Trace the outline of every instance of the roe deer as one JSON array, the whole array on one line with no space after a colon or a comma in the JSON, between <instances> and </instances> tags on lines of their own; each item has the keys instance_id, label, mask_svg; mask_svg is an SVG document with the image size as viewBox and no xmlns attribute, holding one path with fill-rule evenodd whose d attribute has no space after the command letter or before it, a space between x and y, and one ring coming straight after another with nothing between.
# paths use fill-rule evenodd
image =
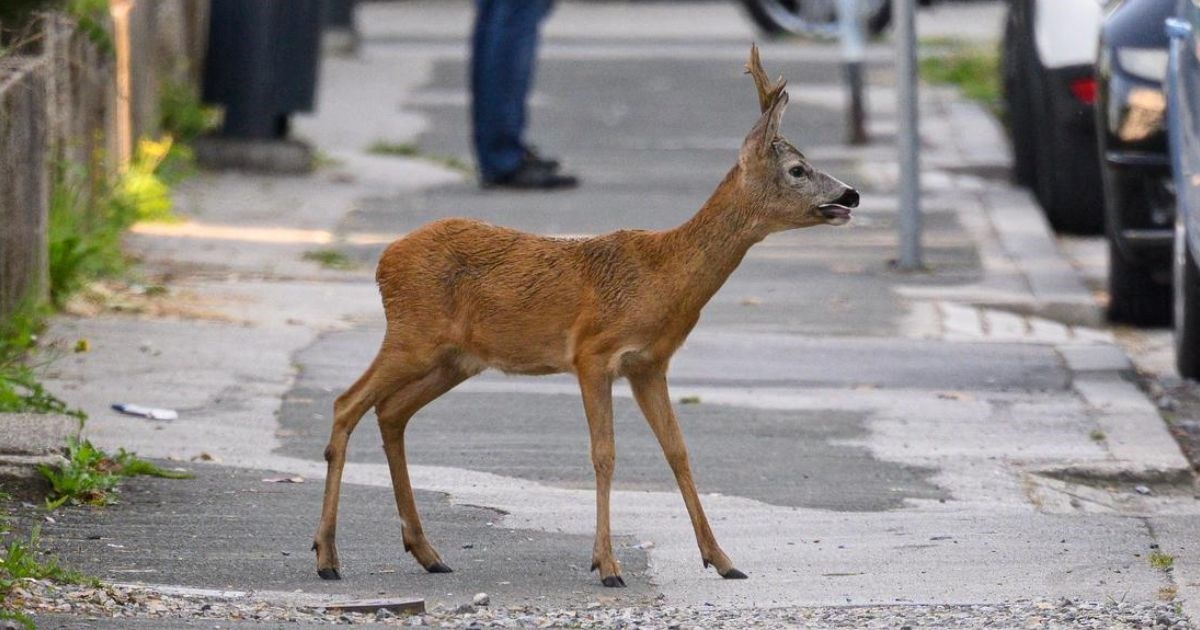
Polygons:
<instances>
[{"instance_id":1,"label":"roe deer","mask_svg":"<svg viewBox=\"0 0 1200 630\"><path fill-rule=\"evenodd\" d=\"M365 373L335 401L332 435L325 451L328 468L322 512L314 543L319 576L326 579L340 579L335 540L337 506L348 438L368 409L376 409L401 521L404 546L429 573L450 572L423 532L407 471L404 438L407 423L419 409L486 368L531 375L571 372L577 375L589 429L596 484L596 524L592 570L599 569L603 586L625 586L610 542L609 497L615 457L611 389L615 378L625 377L674 474L691 520L704 566L713 565L723 578L745 578L715 541L695 488L684 442L670 402L666 376L669 360L696 324L702 308L737 267L749 248L773 232L825 224L845 225L860 197L855 190L813 167L777 130L788 99L784 80L769 81L755 46L746 69L756 84L761 114L740 149L737 162L698 213L681 226L662 232L626 230L592 238L573 239L542 237L466 219L436 220L393 242L382 255L376 272L388 324L380 350Z\"/></svg>"}]
</instances>

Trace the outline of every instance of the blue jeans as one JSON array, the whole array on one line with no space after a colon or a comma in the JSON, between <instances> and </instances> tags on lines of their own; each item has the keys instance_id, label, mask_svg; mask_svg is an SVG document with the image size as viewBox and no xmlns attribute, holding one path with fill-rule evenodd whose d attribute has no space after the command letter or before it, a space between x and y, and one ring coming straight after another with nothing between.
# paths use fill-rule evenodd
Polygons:
<instances>
[{"instance_id":1,"label":"blue jeans","mask_svg":"<svg viewBox=\"0 0 1200 630\"><path fill-rule=\"evenodd\" d=\"M471 72L473 142L481 177L488 182L514 172L521 164L525 149L523 134L526 123L526 102L531 86L541 21L550 11L554 0L477 0L477 13L472 41Z\"/></svg>"}]
</instances>

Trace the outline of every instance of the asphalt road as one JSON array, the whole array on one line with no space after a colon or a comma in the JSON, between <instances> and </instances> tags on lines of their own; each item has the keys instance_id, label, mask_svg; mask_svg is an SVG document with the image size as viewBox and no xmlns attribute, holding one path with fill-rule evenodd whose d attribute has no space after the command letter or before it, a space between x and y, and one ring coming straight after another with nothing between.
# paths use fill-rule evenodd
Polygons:
<instances>
[{"instance_id":1,"label":"asphalt road","mask_svg":"<svg viewBox=\"0 0 1200 630\"><path fill-rule=\"evenodd\" d=\"M627 535L613 542L632 585L616 593L587 578L591 549L590 537L546 532L534 533L493 526L503 514L487 508L451 505L444 494L420 491L416 494L429 535L454 574L429 574L403 551L395 506L389 489L348 484L343 489L339 526L345 580L323 581L316 574L310 545L323 490L322 483L272 483L263 480L281 478L277 472L237 469L216 465L192 464L196 478L184 481L141 478L125 485L118 509L69 508L58 513L50 547L84 573L117 583L179 584L199 588L247 591L302 591L319 594L343 594L356 598L421 596L455 606L483 590L504 603L584 605L604 593L631 605L650 601L655 593L645 577L646 556Z\"/></svg>"}]
</instances>

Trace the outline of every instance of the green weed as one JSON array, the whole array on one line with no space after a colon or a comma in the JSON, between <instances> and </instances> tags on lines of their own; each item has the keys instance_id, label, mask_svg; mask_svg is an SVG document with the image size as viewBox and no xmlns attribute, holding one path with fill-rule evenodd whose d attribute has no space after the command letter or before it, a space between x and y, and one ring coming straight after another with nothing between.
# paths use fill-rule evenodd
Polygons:
<instances>
[{"instance_id":1,"label":"green weed","mask_svg":"<svg viewBox=\"0 0 1200 630\"><path fill-rule=\"evenodd\" d=\"M21 365L0 365L0 412L24 413L60 414L74 417L82 421L87 415L81 410L70 407L67 403L50 393L37 379L32 368Z\"/></svg>"},{"instance_id":2,"label":"green weed","mask_svg":"<svg viewBox=\"0 0 1200 630\"><path fill-rule=\"evenodd\" d=\"M1174 560L1174 556L1156 550L1150 553L1148 557L1148 562L1152 568L1165 571L1170 570L1173 566Z\"/></svg>"},{"instance_id":3,"label":"green weed","mask_svg":"<svg viewBox=\"0 0 1200 630\"><path fill-rule=\"evenodd\" d=\"M168 187L196 174L195 155L190 145L196 138L220 126L221 114L217 108L203 104L195 89L184 83L167 83L162 88L159 99L159 125L162 133L172 140L165 155L153 173Z\"/></svg>"},{"instance_id":4,"label":"green weed","mask_svg":"<svg viewBox=\"0 0 1200 630\"><path fill-rule=\"evenodd\" d=\"M109 195L107 191L98 191L93 202L85 196L79 174L61 167L53 180L50 198L48 234L48 257L50 276L50 295L53 306L60 309L70 296L92 278L117 274L125 269L125 260L120 245L120 235L129 222L124 209L105 202Z\"/></svg>"},{"instance_id":5,"label":"green weed","mask_svg":"<svg viewBox=\"0 0 1200 630\"><path fill-rule=\"evenodd\" d=\"M356 267L355 263L343 252L333 249L322 249L308 251L303 254L302 259L308 261L317 263L324 268L336 270L349 270Z\"/></svg>"},{"instance_id":6,"label":"green weed","mask_svg":"<svg viewBox=\"0 0 1200 630\"><path fill-rule=\"evenodd\" d=\"M99 586L99 581L92 577L61 567L53 556L45 559L40 558L40 528L35 525L27 537L22 538L12 534L8 515L3 513L0 517L0 559L0 600L19 581L28 579L49 580L61 583L80 584ZM18 611L6 610L0 612L0 619L17 621L27 628L34 628L33 624L29 617ZM0 501L11 501L11 496L0 491Z\"/></svg>"},{"instance_id":7,"label":"green weed","mask_svg":"<svg viewBox=\"0 0 1200 630\"><path fill-rule=\"evenodd\" d=\"M56 169L51 191L48 229L51 302L57 308L64 306L69 297L90 281L98 278L118 276L127 270L127 260L122 249L121 239L124 232L136 221L177 221L173 212L169 185L160 172L177 145L167 137L160 141L141 140L138 144L136 155L125 173L110 185L97 184L90 195L85 195L82 174L66 165ZM190 159L190 150L184 146L174 168L178 170Z\"/></svg>"},{"instance_id":8,"label":"green weed","mask_svg":"<svg viewBox=\"0 0 1200 630\"><path fill-rule=\"evenodd\" d=\"M314 152L312 160L312 165L314 169L318 169L339 166L343 164L342 160L334 157L328 153L319 149Z\"/></svg>"},{"instance_id":9,"label":"green weed","mask_svg":"<svg viewBox=\"0 0 1200 630\"><path fill-rule=\"evenodd\" d=\"M31 618L23 613L16 611L0 610L0 620L12 621L17 623L26 630L36 630L36 626ZM2 56L3 51L0 51L0 56Z\"/></svg>"},{"instance_id":10,"label":"green weed","mask_svg":"<svg viewBox=\"0 0 1200 630\"><path fill-rule=\"evenodd\" d=\"M30 298L26 298L18 303L13 312L6 320L0 320L0 366L19 359L31 348L36 344L38 337L44 326L43 321L47 310L43 307L38 305L36 301Z\"/></svg>"},{"instance_id":11,"label":"green weed","mask_svg":"<svg viewBox=\"0 0 1200 630\"><path fill-rule=\"evenodd\" d=\"M1001 89L999 52L995 46L984 46L953 40L922 41L922 47L926 49L919 64L921 77L930 83L956 85L966 97L981 103L998 114L1001 107Z\"/></svg>"},{"instance_id":12,"label":"green weed","mask_svg":"<svg viewBox=\"0 0 1200 630\"><path fill-rule=\"evenodd\" d=\"M220 114L217 108L203 104L194 88L185 83L171 82L163 85L159 97L159 123L162 133L169 135L179 143L188 144L198 137L216 128L220 122Z\"/></svg>"},{"instance_id":13,"label":"green weed","mask_svg":"<svg viewBox=\"0 0 1200 630\"><path fill-rule=\"evenodd\" d=\"M396 143L384 141L376 141L367 150L368 153L378 155L386 155L410 157L420 156L421 152L420 147L413 143Z\"/></svg>"},{"instance_id":14,"label":"green weed","mask_svg":"<svg viewBox=\"0 0 1200 630\"><path fill-rule=\"evenodd\" d=\"M0 559L0 592L8 591L17 581L28 579L49 580L60 583L98 585L97 580L75 571L65 569L60 566L56 558L51 557L44 560L38 557L40 542L40 528L35 524L27 539L11 537L4 547L4 557Z\"/></svg>"},{"instance_id":15,"label":"green weed","mask_svg":"<svg viewBox=\"0 0 1200 630\"><path fill-rule=\"evenodd\" d=\"M47 501L47 509L54 509L69 501L74 504L104 505L114 503L115 499L110 493L119 483L119 477L113 473L110 466L101 471L101 467L107 456L88 441L81 441L72 437L68 442L67 461L55 467L43 464L38 467L39 473L50 482L52 487L51 494Z\"/></svg>"},{"instance_id":16,"label":"green weed","mask_svg":"<svg viewBox=\"0 0 1200 630\"><path fill-rule=\"evenodd\" d=\"M63 401L47 391L36 378L36 370L42 366L28 364L26 354L35 346L42 327L45 309L37 306L29 299L19 304L7 321L0 321L0 412L58 413L76 417L82 421L86 416L81 410L71 408Z\"/></svg>"},{"instance_id":17,"label":"green weed","mask_svg":"<svg viewBox=\"0 0 1200 630\"><path fill-rule=\"evenodd\" d=\"M1107 439L1107 434L1103 431L1098 429L1093 431L1089 434L1091 439L1096 442L1101 442Z\"/></svg>"},{"instance_id":18,"label":"green weed","mask_svg":"<svg viewBox=\"0 0 1200 630\"><path fill-rule=\"evenodd\" d=\"M116 502L115 490L123 478L141 475L177 479L191 478L192 474L166 470L121 449L114 458L86 440L73 438L68 441L66 462L56 467L42 465L38 467L39 473L50 482L52 489L47 501L47 508L53 510L64 504L108 505Z\"/></svg>"},{"instance_id":19,"label":"green weed","mask_svg":"<svg viewBox=\"0 0 1200 630\"><path fill-rule=\"evenodd\" d=\"M413 143L398 143L383 141L376 141L366 151L371 154L419 158L442 165L450 169L464 173L471 173L471 167L456 157L424 153L419 146Z\"/></svg>"},{"instance_id":20,"label":"green weed","mask_svg":"<svg viewBox=\"0 0 1200 630\"><path fill-rule=\"evenodd\" d=\"M453 156L429 156L431 160L441 164L450 169L466 174L470 174L472 171L471 167L458 158Z\"/></svg>"},{"instance_id":21,"label":"green weed","mask_svg":"<svg viewBox=\"0 0 1200 630\"><path fill-rule=\"evenodd\" d=\"M176 171L189 169L194 156L186 146L176 144L170 135L156 141L144 138L139 141L136 153L126 172L116 181L109 203L113 206L111 213L122 231L137 221L175 221L179 219L173 214L169 184L187 175ZM172 168L164 169L172 159L177 163Z\"/></svg>"},{"instance_id":22,"label":"green weed","mask_svg":"<svg viewBox=\"0 0 1200 630\"><path fill-rule=\"evenodd\" d=\"M118 466L118 472L123 477L146 476L170 479L189 479L195 477L190 473L164 469L149 461L137 457L135 453L128 452L121 447L114 459Z\"/></svg>"},{"instance_id":23,"label":"green weed","mask_svg":"<svg viewBox=\"0 0 1200 630\"><path fill-rule=\"evenodd\" d=\"M109 5L108 0L65 0L65 10L76 20L79 30L102 52L108 55L114 54L114 44L106 25L109 19Z\"/></svg>"}]
</instances>

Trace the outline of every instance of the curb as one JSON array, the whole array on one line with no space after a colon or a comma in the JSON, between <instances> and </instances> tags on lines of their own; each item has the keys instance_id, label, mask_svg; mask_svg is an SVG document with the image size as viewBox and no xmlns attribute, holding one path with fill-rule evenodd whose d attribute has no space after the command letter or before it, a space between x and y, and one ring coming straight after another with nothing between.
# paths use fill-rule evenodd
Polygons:
<instances>
[{"instance_id":1,"label":"curb","mask_svg":"<svg viewBox=\"0 0 1200 630\"><path fill-rule=\"evenodd\" d=\"M1098 327L1104 323L1101 311L1075 269L1059 250L1048 222L1027 191L1013 189L1005 190L992 188L981 193L987 216L1004 251L1027 282L1033 298L1031 313L1068 324Z\"/></svg>"},{"instance_id":2,"label":"curb","mask_svg":"<svg viewBox=\"0 0 1200 630\"><path fill-rule=\"evenodd\" d=\"M984 300L966 300L978 306L995 306L1078 326L1103 327L1104 315L1076 269L1060 250L1048 221L1028 191L1009 186L984 186L977 192L983 212L959 214L965 223L976 222L972 233L976 240L992 240L992 246L979 242L981 251L990 250L990 255L981 255L986 284L998 286L1002 275L1022 278L1028 297L990 305ZM1109 344L1062 344L1055 347L1073 376L1072 389L1088 406L1115 462L1105 475L1162 479L1182 483L1191 479L1192 469L1152 403L1131 378L1133 363L1121 347ZM1012 165L1006 138L998 122L978 105L965 99L952 90L935 90L934 101L943 125L932 133L947 144L952 162L964 170L984 172ZM944 156L932 164L947 163Z\"/></svg>"},{"instance_id":3,"label":"curb","mask_svg":"<svg viewBox=\"0 0 1200 630\"><path fill-rule=\"evenodd\" d=\"M15 413L0 413L0 480L11 482L19 486L41 485L42 481L37 471L37 466L43 464L53 465L65 461L63 456L64 446L69 437L78 437L80 429L80 421L73 417L55 414Z\"/></svg>"},{"instance_id":4,"label":"curb","mask_svg":"<svg viewBox=\"0 0 1200 630\"><path fill-rule=\"evenodd\" d=\"M982 186L978 194L991 235L1000 247L998 252L1012 268L1000 271L1016 271L1023 279L1032 299L1004 303L1004 307L1055 320L1065 324L1097 327L1103 324L1102 313L1074 267L1059 250L1052 230L1043 213L1027 190L1011 186ZM1007 173L1012 163L1007 137L999 122L979 105L964 98L954 89L931 90L943 127L933 132L940 140L950 145L952 157L930 161L937 167L975 173ZM985 259L985 273L992 270Z\"/></svg>"}]
</instances>

